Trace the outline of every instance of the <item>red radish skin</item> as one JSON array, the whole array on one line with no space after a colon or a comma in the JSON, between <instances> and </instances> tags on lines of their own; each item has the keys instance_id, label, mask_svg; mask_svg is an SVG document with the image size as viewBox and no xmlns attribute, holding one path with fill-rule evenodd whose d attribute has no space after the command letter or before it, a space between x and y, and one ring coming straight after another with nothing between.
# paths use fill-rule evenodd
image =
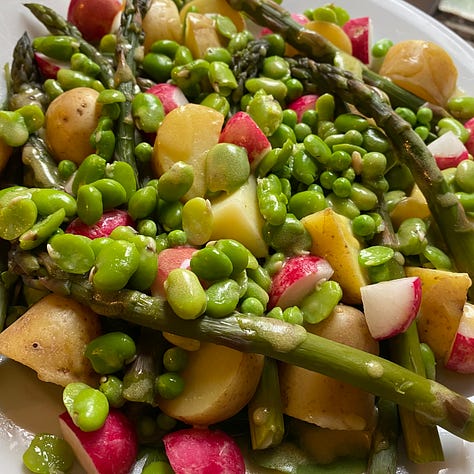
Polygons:
<instances>
[{"instance_id":1,"label":"red radish skin","mask_svg":"<svg viewBox=\"0 0 474 474\"><path fill-rule=\"evenodd\" d=\"M161 84L156 84L146 90L146 92L154 95L159 98L162 104L165 114L178 107L187 104L189 101L179 87L173 84L165 83L159 83Z\"/></svg>"},{"instance_id":2,"label":"red radish skin","mask_svg":"<svg viewBox=\"0 0 474 474\"><path fill-rule=\"evenodd\" d=\"M428 144L428 148L432 153L439 168L442 170L447 168L456 167L460 162L469 158L469 154L467 149L460 139L451 131L448 131L437 138Z\"/></svg>"},{"instance_id":3,"label":"red radish skin","mask_svg":"<svg viewBox=\"0 0 474 474\"><path fill-rule=\"evenodd\" d=\"M111 409L102 428L89 432L83 432L76 426L67 412L62 413L59 417L60 428L65 440L70 444L76 457L81 465L88 474L128 474L136 460L138 449L137 437L133 426L129 419L119 410Z\"/></svg>"},{"instance_id":4,"label":"red radish skin","mask_svg":"<svg viewBox=\"0 0 474 474\"><path fill-rule=\"evenodd\" d=\"M249 114L240 110L230 118L225 125L220 135L219 142L224 143L231 143L246 149L251 168L254 170L260 161L271 148L271 145L268 139Z\"/></svg>"},{"instance_id":5,"label":"red radish skin","mask_svg":"<svg viewBox=\"0 0 474 474\"><path fill-rule=\"evenodd\" d=\"M464 122L464 126L470 133L469 137L465 144L466 149L468 150L469 154L474 155L474 117Z\"/></svg>"},{"instance_id":6,"label":"red radish skin","mask_svg":"<svg viewBox=\"0 0 474 474\"><path fill-rule=\"evenodd\" d=\"M71 0L67 12L67 20L77 27L86 40L94 43L99 41L105 35L115 30L119 23L119 19L125 3L124 0Z\"/></svg>"},{"instance_id":7,"label":"red radish skin","mask_svg":"<svg viewBox=\"0 0 474 474\"><path fill-rule=\"evenodd\" d=\"M361 287L361 294L363 306L363 310L369 331L372 337L377 340L383 340L394 336L407 330L410 325L415 319L417 315L421 304L422 288L421 279L418 277L405 277L397 279L379 282Z\"/></svg>"},{"instance_id":8,"label":"red radish skin","mask_svg":"<svg viewBox=\"0 0 474 474\"><path fill-rule=\"evenodd\" d=\"M235 440L225 433L219 430L213 430L202 428L190 428L176 431L168 434L163 437L163 441L166 453L171 466L176 474L245 474L245 464L243 456Z\"/></svg>"},{"instance_id":9,"label":"red radish skin","mask_svg":"<svg viewBox=\"0 0 474 474\"><path fill-rule=\"evenodd\" d=\"M39 52L35 52L34 55L35 61L40 72L44 79L57 79L57 73L60 68L70 68L70 63L60 61L50 58Z\"/></svg>"},{"instance_id":10,"label":"red radish skin","mask_svg":"<svg viewBox=\"0 0 474 474\"><path fill-rule=\"evenodd\" d=\"M91 239L109 236L114 229L119 226L128 226L135 227L135 222L127 212L122 210L114 209L115 210L105 211L99 221L93 225L88 225L86 224L78 218L74 219L66 228L66 233L69 233L83 235Z\"/></svg>"},{"instance_id":11,"label":"red radish skin","mask_svg":"<svg viewBox=\"0 0 474 474\"><path fill-rule=\"evenodd\" d=\"M370 52L371 48L372 26L370 17L361 17L357 18L353 18L347 21L342 27L344 31L348 36L352 44L352 54L365 64L369 64L371 60L371 56Z\"/></svg>"},{"instance_id":12,"label":"red radish skin","mask_svg":"<svg viewBox=\"0 0 474 474\"><path fill-rule=\"evenodd\" d=\"M303 299L307 295L319 284L330 279L333 274L333 270L330 264L324 259L318 256L310 255L302 255L288 258L281 268L274 276L269 294L269 307L279 306L284 309L299 304Z\"/></svg>"},{"instance_id":13,"label":"red radish skin","mask_svg":"<svg viewBox=\"0 0 474 474\"><path fill-rule=\"evenodd\" d=\"M158 255L158 269L156 277L151 287L151 291L152 295L158 295L165 296L164 284L170 271L177 268L190 269L190 261L197 248L192 247L175 247L162 250Z\"/></svg>"},{"instance_id":14,"label":"red radish skin","mask_svg":"<svg viewBox=\"0 0 474 474\"><path fill-rule=\"evenodd\" d=\"M314 94L306 94L292 101L288 106L288 108L294 110L297 114L297 121L300 122L304 113L308 110L314 110L315 106L318 96Z\"/></svg>"},{"instance_id":15,"label":"red radish skin","mask_svg":"<svg viewBox=\"0 0 474 474\"><path fill-rule=\"evenodd\" d=\"M464 307L457 331L451 346L450 352L445 363L446 368L459 373L470 374L474 374L474 306L467 302Z\"/></svg>"}]
</instances>

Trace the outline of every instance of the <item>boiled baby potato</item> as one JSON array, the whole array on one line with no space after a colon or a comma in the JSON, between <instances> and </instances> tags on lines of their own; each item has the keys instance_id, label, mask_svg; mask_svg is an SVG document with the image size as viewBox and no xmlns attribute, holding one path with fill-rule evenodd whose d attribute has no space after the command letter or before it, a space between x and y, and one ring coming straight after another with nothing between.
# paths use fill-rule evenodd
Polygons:
<instances>
[{"instance_id":1,"label":"boiled baby potato","mask_svg":"<svg viewBox=\"0 0 474 474\"><path fill-rule=\"evenodd\" d=\"M183 24L180 18L179 11L174 0L152 0L144 17L142 23L142 28L145 34L144 41L144 46L145 52L149 51L152 44L157 41L165 39L175 41L181 44L183 33Z\"/></svg>"},{"instance_id":2,"label":"boiled baby potato","mask_svg":"<svg viewBox=\"0 0 474 474\"><path fill-rule=\"evenodd\" d=\"M337 430L367 430L373 426L375 414L374 396L371 394L342 381L293 365L282 363L280 367L280 383L283 407L284 413L294 418L326 428ZM307 331L325 338L372 353L378 353L378 344L370 335L363 313L355 308L345 305L338 305L329 317L317 324L306 326Z\"/></svg>"},{"instance_id":3,"label":"boiled baby potato","mask_svg":"<svg viewBox=\"0 0 474 474\"><path fill-rule=\"evenodd\" d=\"M95 150L90 143L90 138L97 126L101 111L101 107L97 102L98 92L92 88L84 87L77 87L61 94L52 101L45 114L45 137L46 143L54 159L58 161L67 159L79 164L90 154L92 154Z\"/></svg>"},{"instance_id":4,"label":"boiled baby potato","mask_svg":"<svg viewBox=\"0 0 474 474\"><path fill-rule=\"evenodd\" d=\"M260 378L263 365L263 356L256 354L245 353L223 346L207 343L201 343L200 349L189 353L188 364L182 373L185 383L184 393L174 399L159 398L157 403L161 410L170 416L194 426L207 426L224 420L234 415L246 406L255 391Z\"/></svg>"},{"instance_id":5,"label":"boiled baby potato","mask_svg":"<svg viewBox=\"0 0 474 474\"><path fill-rule=\"evenodd\" d=\"M406 40L395 44L389 50L384 59L379 71L380 74L389 78L395 83L427 101L443 106L454 93L457 85L458 71L450 55L440 46L430 41L418 40Z\"/></svg>"},{"instance_id":6,"label":"boiled baby potato","mask_svg":"<svg viewBox=\"0 0 474 474\"><path fill-rule=\"evenodd\" d=\"M417 326L420 340L428 344L434 353L437 360L442 361L449 355L452 342L456 334L467 298L467 292L471 285L471 280L468 274L418 267L406 267L406 276L419 276L422 283L422 297L420 309L417 320Z\"/></svg>"},{"instance_id":7,"label":"boiled baby potato","mask_svg":"<svg viewBox=\"0 0 474 474\"><path fill-rule=\"evenodd\" d=\"M206 54L208 50L225 46L221 42L221 41L216 29L213 19L203 14L190 12L186 15L185 32L185 44L190 50L194 58L203 58Z\"/></svg>"},{"instance_id":8,"label":"boiled baby potato","mask_svg":"<svg viewBox=\"0 0 474 474\"><path fill-rule=\"evenodd\" d=\"M51 294L44 297L38 302L29 308L22 316L0 333L0 353L36 371L39 379L48 382L63 386L73 382L83 382L96 387L98 378L84 354L86 345L93 339L100 335L101 330L98 316L88 308L73 300L59 295Z\"/></svg>"}]
</instances>

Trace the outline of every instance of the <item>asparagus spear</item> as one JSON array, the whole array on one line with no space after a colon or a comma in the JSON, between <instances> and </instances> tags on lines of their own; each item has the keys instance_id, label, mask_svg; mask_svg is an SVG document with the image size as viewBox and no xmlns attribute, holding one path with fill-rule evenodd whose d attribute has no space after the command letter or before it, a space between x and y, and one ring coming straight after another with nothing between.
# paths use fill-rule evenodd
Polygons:
<instances>
[{"instance_id":1,"label":"asparagus spear","mask_svg":"<svg viewBox=\"0 0 474 474\"><path fill-rule=\"evenodd\" d=\"M35 275L39 276L35 284L42 284L53 291L62 292L89 307L98 314L112 318L119 318L134 324L227 346L245 352L259 353L272 358L343 380L355 386L414 410L420 418L431 424L437 424L456 435L474 442L474 404L468 399L433 380L428 379L383 358L309 333L300 325L294 325L271 318L250 316L236 312L224 318L217 319L206 316L193 320L183 320L175 315L164 298L152 297L138 291L126 289L117 291L103 292L96 290L86 277L66 274L67 280L57 271L58 277L48 276L55 273L54 266L46 254L39 254L36 265L20 266L16 263L24 260L25 252L13 249L10 255L10 269L24 275L31 285ZM29 275L25 275L26 268L40 268ZM27 253L30 259L33 254Z\"/></svg>"},{"instance_id":2,"label":"asparagus spear","mask_svg":"<svg viewBox=\"0 0 474 474\"><path fill-rule=\"evenodd\" d=\"M422 140L413 130L410 125L399 116L393 110L374 89L354 77L350 72L343 71L328 64L321 64L307 58L289 59L293 75L303 81L306 92L331 93L337 95L344 101L353 105L363 114L373 118L378 125L383 128L393 145L399 159L409 167L414 179L427 201L433 218L436 223L459 272L466 272L474 279L474 226L467 216L455 195L450 190L431 153ZM473 288L470 295L474 294Z\"/></svg>"},{"instance_id":3,"label":"asparagus spear","mask_svg":"<svg viewBox=\"0 0 474 474\"><path fill-rule=\"evenodd\" d=\"M307 56L320 62L334 63L336 56L344 56L345 54L324 37L316 32L306 28L292 18L290 12L271 0L226 0L234 9L243 11L252 20L259 25L267 27L279 34L290 44ZM449 115L445 110L434 104L429 104L423 99L398 86L388 79L372 71L363 63L359 62L364 80L369 84L377 87L390 97L393 106L406 106L415 110L422 106L429 106L438 117ZM351 57L351 62L358 61Z\"/></svg>"},{"instance_id":4,"label":"asparagus spear","mask_svg":"<svg viewBox=\"0 0 474 474\"><path fill-rule=\"evenodd\" d=\"M99 78L107 88L114 88L114 74L113 67L110 61L106 58L90 43L85 40L79 30L65 19L53 9L44 5L33 3L26 3L25 5L33 14L48 30L53 35L64 35L73 37L77 39L79 43L79 47L80 51L91 59L100 66Z\"/></svg>"}]
</instances>

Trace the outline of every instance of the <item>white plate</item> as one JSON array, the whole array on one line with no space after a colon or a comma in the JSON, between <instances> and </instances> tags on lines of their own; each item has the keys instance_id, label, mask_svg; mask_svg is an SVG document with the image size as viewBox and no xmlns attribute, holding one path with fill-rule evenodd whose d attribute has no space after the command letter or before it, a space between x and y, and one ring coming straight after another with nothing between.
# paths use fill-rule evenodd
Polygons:
<instances>
[{"instance_id":1,"label":"white plate","mask_svg":"<svg viewBox=\"0 0 474 474\"><path fill-rule=\"evenodd\" d=\"M21 456L32 437L32 433L41 432L58 432L56 416L62 410L59 387L39 382L33 372L11 361L4 361L0 360L0 448L1 472L12 474L27 473L26 469L22 467ZM449 30L435 21L429 16L399 0L360 0L356 2L349 0L337 0L337 4L346 8L352 16L369 16L373 19L375 40L386 36L395 41L406 39L427 39L437 42L449 51L459 69L459 85L470 94L474 94L474 50L466 43ZM19 0L1 0L0 31L0 66L11 61L11 53L17 40L26 29L33 35L45 32ZM458 439L441 430L441 435L446 458L446 462L427 465L415 465L404 461L399 472L431 474L463 474L474 471L474 445ZM474 395L473 378L462 378L451 376L444 379L456 390L466 395ZM296 12L315 6L315 2L308 0L285 0L284 5L289 9ZM64 14L69 0L38 0ZM0 98L4 99L5 87L0 83ZM73 472L78 473L83 472L77 467Z\"/></svg>"}]
</instances>

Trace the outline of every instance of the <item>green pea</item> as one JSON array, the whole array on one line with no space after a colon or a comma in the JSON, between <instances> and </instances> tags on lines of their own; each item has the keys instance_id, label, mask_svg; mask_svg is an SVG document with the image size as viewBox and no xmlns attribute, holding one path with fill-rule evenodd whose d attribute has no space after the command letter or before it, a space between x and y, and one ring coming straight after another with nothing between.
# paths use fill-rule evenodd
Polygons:
<instances>
[{"instance_id":1,"label":"green pea","mask_svg":"<svg viewBox=\"0 0 474 474\"><path fill-rule=\"evenodd\" d=\"M63 208L59 208L58 210L48 215L43 219L37 222L29 229L19 237L19 245L22 250L30 250L37 247L47 240L52 235L57 231L63 222L66 216L65 210Z\"/></svg>"},{"instance_id":2,"label":"green pea","mask_svg":"<svg viewBox=\"0 0 474 474\"><path fill-rule=\"evenodd\" d=\"M297 324L302 325L304 322L304 315L300 308L296 306L292 306L292 307L285 308L282 314L283 320L291 324Z\"/></svg>"},{"instance_id":3,"label":"green pea","mask_svg":"<svg viewBox=\"0 0 474 474\"><path fill-rule=\"evenodd\" d=\"M376 225L375 221L373 217L367 214L362 214L352 219L352 229L355 236L362 237L370 237L375 233L376 229Z\"/></svg>"},{"instance_id":4,"label":"green pea","mask_svg":"<svg viewBox=\"0 0 474 474\"><path fill-rule=\"evenodd\" d=\"M314 134L309 134L311 135L306 136L303 142L306 151L321 164L325 164L328 162L332 152L328 145L324 142L322 138Z\"/></svg>"},{"instance_id":5,"label":"green pea","mask_svg":"<svg viewBox=\"0 0 474 474\"><path fill-rule=\"evenodd\" d=\"M190 261L190 268L198 277L205 280L214 281L229 277L233 271L232 261L230 259L225 253L214 246L208 246L196 251L193 255Z\"/></svg>"},{"instance_id":6,"label":"green pea","mask_svg":"<svg viewBox=\"0 0 474 474\"><path fill-rule=\"evenodd\" d=\"M99 290L112 291L118 290L124 288L127 284L129 279L138 268L140 261L140 256L139 252L134 244L124 240L112 240L109 245L101 249L96 258L95 267L95 271L93 275L93 283Z\"/></svg>"},{"instance_id":7,"label":"green pea","mask_svg":"<svg viewBox=\"0 0 474 474\"><path fill-rule=\"evenodd\" d=\"M418 109L416 113L417 121L418 123L426 126L429 127L433 118L433 112L431 108L422 106Z\"/></svg>"},{"instance_id":8,"label":"green pea","mask_svg":"<svg viewBox=\"0 0 474 474\"><path fill-rule=\"evenodd\" d=\"M334 119L334 125L339 132L346 132L350 130L356 130L360 132L364 132L369 127L369 123L367 119L360 115L352 113L344 113L346 114L341 114Z\"/></svg>"},{"instance_id":9,"label":"green pea","mask_svg":"<svg viewBox=\"0 0 474 474\"><path fill-rule=\"evenodd\" d=\"M186 232L180 229L176 229L171 231L167 234L167 245L170 247L177 247L186 245L188 242L188 238Z\"/></svg>"},{"instance_id":10,"label":"green pea","mask_svg":"<svg viewBox=\"0 0 474 474\"><path fill-rule=\"evenodd\" d=\"M65 233L54 235L48 242L47 248L48 254L58 267L69 273L80 274L88 272L93 266L95 262L95 255L91 245L91 240L85 236Z\"/></svg>"},{"instance_id":11,"label":"green pea","mask_svg":"<svg viewBox=\"0 0 474 474\"><path fill-rule=\"evenodd\" d=\"M189 200L183 205L182 212L182 224L183 230L186 234L188 240L191 245L204 245L210 238L212 233L213 223L213 217L212 208L209 201L200 197L194 197Z\"/></svg>"},{"instance_id":12,"label":"green pea","mask_svg":"<svg viewBox=\"0 0 474 474\"><path fill-rule=\"evenodd\" d=\"M180 347L172 347L166 350L163 355L163 365L166 370L172 372L179 372L185 369L187 365L189 357L188 356L188 352Z\"/></svg>"},{"instance_id":13,"label":"green pea","mask_svg":"<svg viewBox=\"0 0 474 474\"><path fill-rule=\"evenodd\" d=\"M183 319L195 319L202 315L206 309L207 299L206 294L196 274L189 270L181 268L171 270L165 282L165 289L167 300L176 315Z\"/></svg>"},{"instance_id":14,"label":"green pea","mask_svg":"<svg viewBox=\"0 0 474 474\"><path fill-rule=\"evenodd\" d=\"M183 204L179 201L167 202L163 200L159 200L158 207L158 219L164 230L169 231L182 228L182 214Z\"/></svg>"},{"instance_id":15,"label":"green pea","mask_svg":"<svg viewBox=\"0 0 474 474\"><path fill-rule=\"evenodd\" d=\"M364 179L370 179L377 178L383 175L385 171L387 163L387 160L385 155L379 152L367 152L362 158L362 175Z\"/></svg>"},{"instance_id":16,"label":"green pea","mask_svg":"<svg viewBox=\"0 0 474 474\"><path fill-rule=\"evenodd\" d=\"M332 188L334 181L338 178L338 174L333 171L327 170L326 170L321 173L320 178L320 183L323 188L328 190L332 190Z\"/></svg>"},{"instance_id":17,"label":"green pea","mask_svg":"<svg viewBox=\"0 0 474 474\"><path fill-rule=\"evenodd\" d=\"M277 56L284 56L286 46L285 41L281 35L276 33L272 33L265 35L265 39L269 44L269 49L267 54L270 56L274 55Z\"/></svg>"},{"instance_id":18,"label":"green pea","mask_svg":"<svg viewBox=\"0 0 474 474\"><path fill-rule=\"evenodd\" d=\"M257 124L266 136L272 136L282 123L283 111L281 106L277 99L263 91L263 89L259 89L251 99L247 107L247 112Z\"/></svg>"},{"instance_id":19,"label":"green pea","mask_svg":"<svg viewBox=\"0 0 474 474\"><path fill-rule=\"evenodd\" d=\"M416 125L417 120L416 113L412 110L406 107L395 107L395 112L399 115L413 127Z\"/></svg>"},{"instance_id":20,"label":"green pea","mask_svg":"<svg viewBox=\"0 0 474 474\"><path fill-rule=\"evenodd\" d=\"M352 162L352 158L350 154L345 151L341 150L335 150L330 156L327 162L327 165L329 169L340 172L345 170L350 167Z\"/></svg>"},{"instance_id":21,"label":"green pea","mask_svg":"<svg viewBox=\"0 0 474 474\"><path fill-rule=\"evenodd\" d=\"M167 399L173 399L178 397L183 392L185 385L184 379L179 374L172 372L167 372L158 376L155 383L155 388L157 392L162 398Z\"/></svg>"},{"instance_id":22,"label":"green pea","mask_svg":"<svg viewBox=\"0 0 474 474\"><path fill-rule=\"evenodd\" d=\"M209 191L214 192L223 191L227 193L231 193L239 188L247 181L250 174L250 168L249 159L245 148L229 143L218 143L209 149L206 155L206 180Z\"/></svg>"},{"instance_id":23,"label":"green pea","mask_svg":"<svg viewBox=\"0 0 474 474\"><path fill-rule=\"evenodd\" d=\"M123 382L118 377L113 375L110 375L106 377L102 377L100 382L99 389L106 397L108 401L109 405L115 408L121 408L125 403L125 399L122 394L123 386Z\"/></svg>"},{"instance_id":24,"label":"green pea","mask_svg":"<svg viewBox=\"0 0 474 474\"><path fill-rule=\"evenodd\" d=\"M40 433L35 435L22 456L23 464L32 472L42 474L48 474L52 472L67 472L72 469L74 462L74 454L69 444L62 438L54 434Z\"/></svg>"},{"instance_id":25,"label":"green pea","mask_svg":"<svg viewBox=\"0 0 474 474\"><path fill-rule=\"evenodd\" d=\"M352 190L351 182L346 178L344 177L339 177L334 180L334 181L332 185L332 190L335 195L340 198L346 198L350 197Z\"/></svg>"},{"instance_id":26,"label":"green pea","mask_svg":"<svg viewBox=\"0 0 474 474\"><path fill-rule=\"evenodd\" d=\"M382 38L375 42L372 47L371 50L372 55L376 58L382 58L386 55L388 51L393 45L393 41L389 39L385 38Z\"/></svg>"},{"instance_id":27,"label":"green pea","mask_svg":"<svg viewBox=\"0 0 474 474\"><path fill-rule=\"evenodd\" d=\"M150 162L153 153L153 149L152 145L146 142L142 142L138 144L137 144L134 150L134 154L140 164L141 163L146 164Z\"/></svg>"},{"instance_id":28,"label":"green pea","mask_svg":"<svg viewBox=\"0 0 474 474\"><path fill-rule=\"evenodd\" d=\"M78 189L77 196L77 213L79 218L87 225L92 225L99 221L104 209L102 199L102 193L95 186L89 185L83 185Z\"/></svg>"},{"instance_id":29,"label":"green pea","mask_svg":"<svg viewBox=\"0 0 474 474\"><path fill-rule=\"evenodd\" d=\"M173 40L167 39L161 39L156 41L151 45L150 50L151 52L159 54L163 54L171 58L174 58L178 49L181 45L179 43Z\"/></svg>"},{"instance_id":30,"label":"green pea","mask_svg":"<svg viewBox=\"0 0 474 474\"><path fill-rule=\"evenodd\" d=\"M8 192L3 195L0 201L0 238L11 241L17 238L32 227L36 222L38 211L36 206L32 199L30 199L29 194L24 194L22 190Z\"/></svg>"},{"instance_id":31,"label":"green pea","mask_svg":"<svg viewBox=\"0 0 474 474\"><path fill-rule=\"evenodd\" d=\"M73 402L72 413L71 415L75 424L83 431L88 432L95 431L101 428L105 422L109 412L109 406L107 398L100 390L89 387L80 391L75 398Z\"/></svg>"},{"instance_id":32,"label":"green pea","mask_svg":"<svg viewBox=\"0 0 474 474\"><path fill-rule=\"evenodd\" d=\"M87 344L85 351L85 355L89 360L95 372L102 374L110 374L118 371L122 369L126 363L130 362L136 354L136 346L134 340L128 335L122 332L117 331L104 334L94 339Z\"/></svg>"},{"instance_id":33,"label":"green pea","mask_svg":"<svg viewBox=\"0 0 474 474\"><path fill-rule=\"evenodd\" d=\"M414 130L420 137L423 141L426 141L429 136L430 132L430 130L428 127L424 126L418 126L414 128Z\"/></svg>"},{"instance_id":34,"label":"green pea","mask_svg":"<svg viewBox=\"0 0 474 474\"><path fill-rule=\"evenodd\" d=\"M70 160L61 160L58 164L58 171L60 178L61 178L66 181L67 180L75 173L77 169L77 164Z\"/></svg>"},{"instance_id":35,"label":"green pea","mask_svg":"<svg viewBox=\"0 0 474 474\"><path fill-rule=\"evenodd\" d=\"M240 298L240 286L234 279L224 279L216 282L209 286L206 290L207 303L206 314L215 318L220 318L225 316L235 310Z\"/></svg>"},{"instance_id":36,"label":"green pea","mask_svg":"<svg viewBox=\"0 0 474 474\"><path fill-rule=\"evenodd\" d=\"M149 77L158 83L166 82L171 76L171 72L173 68L175 63L173 61L168 55L150 52L145 55L143 59L142 64L143 69Z\"/></svg>"},{"instance_id":37,"label":"green pea","mask_svg":"<svg viewBox=\"0 0 474 474\"><path fill-rule=\"evenodd\" d=\"M296 140L299 143L303 142L306 137L312 133L312 129L311 128L308 124L301 122L294 125L294 132Z\"/></svg>"},{"instance_id":38,"label":"green pea","mask_svg":"<svg viewBox=\"0 0 474 474\"><path fill-rule=\"evenodd\" d=\"M72 193L76 195L80 186L87 184L102 178L105 176L106 170L107 161L103 158L96 154L92 154L87 156L79 166L73 180L72 185Z\"/></svg>"},{"instance_id":39,"label":"green pea","mask_svg":"<svg viewBox=\"0 0 474 474\"><path fill-rule=\"evenodd\" d=\"M324 194L316 191L307 190L296 193L290 198L288 206L289 212L294 214L299 220L306 216L326 208L327 206Z\"/></svg>"},{"instance_id":40,"label":"green pea","mask_svg":"<svg viewBox=\"0 0 474 474\"><path fill-rule=\"evenodd\" d=\"M169 463L168 463L164 461L153 461L145 466L143 469L142 474L174 474L174 472Z\"/></svg>"},{"instance_id":41,"label":"green pea","mask_svg":"<svg viewBox=\"0 0 474 474\"><path fill-rule=\"evenodd\" d=\"M152 215L156 208L158 200L158 194L155 188L151 186L144 186L132 194L128 202L128 206L127 210L130 215L134 220L146 218Z\"/></svg>"},{"instance_id":42,"label":"green pea","mask_svg":"<svg viewBox=\"0 0 474 474\"><path fill-rule=\"evenodd\" d=\"M142 219L138 221L137 225L137 229L140 234L150 237L156 237L157 231L158 231L158 227L155 221L151 219Z\"/></svg>"},{"instance_id":43,"label":"green pea","mask_svg":"<svg viewBox=\"0 0 474 474\"><path fill-rule=\"evenodd\" d=\"M296 99L302 96L304 92L304 87L301 81L295 78L291 77L287 79L286 79L284 83L287 88L287 93L286 97L288 101L291 101Z\"/></svg>"},{"instance_id":44,"label":"green pea","mask_svg":"<svg viewBox=\"0 0 474 474\"><path fill-rule=\"evenodd\" d=\"M316 129L318 123L318 119L319 119L317 111L314 109L310 109L304 111L301 118L301 122L306 124L310 126L313 131Z\"/></svg>"}]
</instances>

